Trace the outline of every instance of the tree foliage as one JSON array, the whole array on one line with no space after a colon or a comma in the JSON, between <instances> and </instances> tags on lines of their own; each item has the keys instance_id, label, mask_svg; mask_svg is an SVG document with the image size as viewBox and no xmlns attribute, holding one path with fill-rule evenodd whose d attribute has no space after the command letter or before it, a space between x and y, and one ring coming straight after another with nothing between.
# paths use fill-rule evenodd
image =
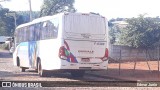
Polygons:
<instances>
[{"instance_id":1,"label":"tree foliage","mask_svg":"<svg viewBox=\"0 0 160 90\"><path fill-rule=\"evenodd\" d=\"M30 11L17 11L19 12L15 12L20 16L21 19L18 20L23 20L21 24L24 23L30 22ZM39 11L32 11L32 18L35 19L39 17L40 13Z\"/></svg>"},{"instance_id":2,"label":"tree foliage","mask_svg":"<svg viewBox=\"0 0 160 90\"><path fill-rule=\"evenodd\" d=\"M155 47L160 40L160 24L159 19L156 18L144 17L144 15L141 15L137 18L132 18L127 20L128 25L127 26L123 31L122 29L121 37L120 41L122 41L119 43L126 45L138 48L142 48L146 49Z\"/></svg>"},{"instance_id":3,"label":"tree foliage","mask_svg":"<svg viewBox=\"0 0 160 90\"><path fill-rule=\"evenodd\" d=\"M116 23L114 22L121 21L123 22L125 19L126 18L119 18L115 19L111 18L113 19L109 20L108 24L109 28L109 33L110 43L113 44L119 44L118 41L119 43L119 38L121 34L121 30L122 31L124 27L123 27Z\"/></svg>"},{"instance_id":4,"label":"tree foliage","mask_svg":"<svg viewBox=\"0 0 160 90\"><path fill-rule=\"evenodd\" d=\"M10 13L9 9L5 8L4 9L1 5L0 10L0 36L13 36L13 35L15 28L15 20L13 16L8 13ZM24 22L21 15L16 15L16 19L17 25L19 25L23 23Z\"/></svg>"},{"instance_id":5,"label":"tree foliage","mask_svg":"<svg viewBox=\"0 0 160 90\"><path fill-rule=\"evenodd\" d=\"M119 36L121 33L122 28L121 28L117 25L116 25L109 23L110 25L109 26L110 30L109 28L109 33L110 43L112 44L116 44Z\"/></svg>"},{"instance_id":6,"label":"tree foliage","mask_svg":"<svg viewBox=\"0 0 160 90\"><path fill-rule=\"evenodd\" d=\"M54 15L54 14L66 11L69 12L75 12L76 11L73 5L75 1L73 0L44 0L44 4L42 5L41 10L40 16Z\"/></svg>"},{"instance_id":7,"label":"tree foliage","mask_svg":"<svg viewBox=\"0 0 160 90\"><path fill-rule=\"evenodd\" d=\"M21 24L26 23L30 21L29 11L22 11L14 12L16 11L11 11L7 8L3 8L0 4L0 36L13 36L13 34L15 29L15 18L16 19L16 24L17 26ZM32 14L33 16L33 18L38 18L39 16L39 12L34 11ZM14 19L14 15L17 15L15 16L16 18L15 17ZM15 14L13 13L17 13Z\"/></svg>"},{"instance_id":8,"label":"tree foliage","mask_svg":"<svg viewBox=\"0 0 160 90\"><path fill-rule=\"evenodd\" d=\"M4 36L9 34L9 28L12 27L12 23L8 21L12 21L14 19L10 17L7 17L7 13L9 12L9 9L5 8L2 8L1 6L0 11L0 22L1 20L0 25L0 35L2 36L3 35Z\"/></svg>"}]
</instances>

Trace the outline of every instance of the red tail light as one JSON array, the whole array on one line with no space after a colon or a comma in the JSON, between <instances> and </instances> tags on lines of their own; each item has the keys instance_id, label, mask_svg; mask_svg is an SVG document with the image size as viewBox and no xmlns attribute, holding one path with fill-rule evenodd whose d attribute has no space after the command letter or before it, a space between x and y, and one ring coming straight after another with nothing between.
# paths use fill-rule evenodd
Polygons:
<instances>
[{"instance_id":1,"label":"red tail light","mask_svg":"<svg viewBox=\"0 0 160 90\"><path fill-rule=\"evenodd\" d=\"M62 60L66 60L67 59L66 50L64 46L62 46L61 48L60 46L59 53L59 58L64 59Z\"/></svg>"},{"instance_id":2,"label":"red tail light","mask_svg":"<svg viewBox=\"0 0 160 90\"><path fill-rule=\"evenodd\" d=\"M108 59L109 54L108 56L109 52L107 48L106 48L104 57L102 59L103 61L107 61Z\"/></svg>"},{"instance_id":3,"label":"red tail light","mask_svg":"<svg viewBox=\"0 0 160 90\"><path fill-rule=\"evenodd\" d=\"M105 53L105 57L109 58L108 57L108 53L109 55L108 49L106 47Z\"/></svg>"}]
</instances>

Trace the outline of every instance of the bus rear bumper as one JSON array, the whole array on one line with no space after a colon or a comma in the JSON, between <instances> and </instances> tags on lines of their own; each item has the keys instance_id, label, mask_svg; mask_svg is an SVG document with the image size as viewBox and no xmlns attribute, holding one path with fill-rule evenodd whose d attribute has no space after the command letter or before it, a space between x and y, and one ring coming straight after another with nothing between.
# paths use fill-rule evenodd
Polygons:
<instances>
[{"instance_id":1,"label":"bus rear bumper","mask_svg":"<svg viewBox=\"0 0 160 90\"><path fill-rule=\"evenodd\" d=\"M62 70L60 69L67 70L65 69L70 70L75 70L73 69L78 70L82 70L80 69L85 70L106 70L108 65L108 60L100 63L79 63L81 62L77 63L71 63L64 60L62 61L62 65L55 68L53 68L50 64L50 67L46 67L45 69L45 67L42 69L47 70Z\"/></svg>"}]
</instances>

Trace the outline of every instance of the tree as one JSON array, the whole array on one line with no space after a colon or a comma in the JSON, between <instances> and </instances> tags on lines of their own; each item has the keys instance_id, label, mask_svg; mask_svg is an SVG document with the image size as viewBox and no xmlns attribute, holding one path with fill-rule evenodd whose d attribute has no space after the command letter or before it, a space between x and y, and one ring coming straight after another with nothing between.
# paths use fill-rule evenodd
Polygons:
<instances>
[{"instance_id":1,"label":"tree","mask_svg":"<svg viewBox=\"0 0 160 90\"><path fill-rule=\"evenodd\" d=\"M15 21L13 16L8 13L10 13L9 9L1 7L0 8L0 36L13 36L13 35L15 28ZM23 23L24 23L24 21L22 17L22 15L16 15L17 19L16 18L17 24L18 25L19 25Z\"/></svg>"},{"instance_id":2,"label":"tree","mask_svg":"<svg viewBox=\"0 0 160 90\"><path fill-rule=\"evenodd\" d=\"M76 11L73 5L75 1L73 0L44 0L44 4L42 5L41 10L40 16L54 15L54 14L66 11L69 12L75 12Z\"/></svg>"},{"instance_id":3,"label":"tree","mask_svg":"<svg viewBox=\"0 0 160 90\"><path fill-rule=\"evenodd\" d=\"M9 11L10 10L6 8L2 8L1 6L0 11L0 22L1 20L0 25L0 35L4 35L3 36L10 34L8 33L10 28L11 26L12 28L12 22L13 18L7 16L7 14ZM10 23L10 21L11 21L11 22Z\"/></svg>"},{"instance_id":4,"label":"tree","mask_svg":"<svg viewBox=\"0 0 160 90\"><path fill-rule=\"evenodd\" d=\"M118 43L119 39L120 34L121 36L121 30L122 32L123 28L120 24L114 23L118 21L122 21L125 19L123 18L116 18L118 19L113 19L109 20L108 24L109 28L109 33L110 43L113 44L120 44Z\"/></svg>"},{"instance_id":5,"label":"tree","mask_svg":"<svg viewBox=\"0 0 160 90\"><path fill-rule=\"evenodd\" d=\"M30 11L17 11L19 12L15 12L19 15L19 18L22 18L17 20L24 20L20 22L23 22L19 24L21 24L25 23L30 22ZM32 11L32 18L35 19L39 17L40 13L39 11Z\"/></svg>"},{"instance_id":6,"label":"tree","mask_svg":"<svg viewBox=\"0 0 160 90\"><path fill-rule=\"evenodd\" d=\"M132 18L127 20L128 25L127 26L124 30L122 30L120 39L120 43L126 45L134 47L139 48L147 49L154 48L160 40L160 25L159 20L155 18L145 17L143 16L145 15L141 15L137 18Z\"/></svg>"}]
</instances>

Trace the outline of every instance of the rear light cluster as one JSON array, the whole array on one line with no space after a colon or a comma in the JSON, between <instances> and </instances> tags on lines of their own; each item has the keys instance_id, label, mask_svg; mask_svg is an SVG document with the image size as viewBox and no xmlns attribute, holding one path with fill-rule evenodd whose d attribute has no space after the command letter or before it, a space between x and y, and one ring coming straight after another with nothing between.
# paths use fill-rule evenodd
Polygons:
<instances>
[{"instance_id":1,"label":"rear light cluster","mask_svg":"<svg viewBox=\"0 0 160 90\"><path fill-rule=\"evenodd\" d=\"M106 48L104 57L100 59L102 59L102 61L107 61L108 60L108 56L109 52L107 48Z\"/></svg>"},{"instance_id":2,"label":"rear light cluster","mask_svg":"<svg viewBox=\"0 0 160 90\"><path fill-rule=\"evenodd\" d=\"M59 58L64 60L68 60L67 59L69 55L69 53L67 49L63 46L61 48L60 46L59 53Z\"/></svg>"}]
</instances>

